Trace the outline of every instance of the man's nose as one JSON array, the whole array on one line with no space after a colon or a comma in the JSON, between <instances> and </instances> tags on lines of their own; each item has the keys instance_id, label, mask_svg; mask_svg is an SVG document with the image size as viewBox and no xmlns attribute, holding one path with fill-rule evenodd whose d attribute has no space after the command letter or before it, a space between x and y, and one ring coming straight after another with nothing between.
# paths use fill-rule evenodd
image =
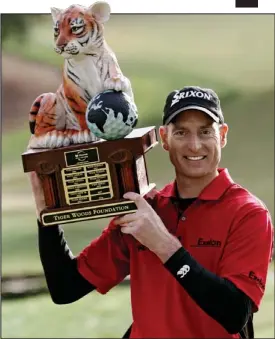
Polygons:
<instances>
[{"instance_id":1,"label":"man's nose","mask_svg":"<svg viewBox=\"0 0 275 339\"><path fill-rule=\"evenodd\" d=\"M202 145L201 141L199 137L195 135L192 136L191 135L188 141L188 148L194 153L196 153L201 149Z\"/></svg>"}]
</instances>

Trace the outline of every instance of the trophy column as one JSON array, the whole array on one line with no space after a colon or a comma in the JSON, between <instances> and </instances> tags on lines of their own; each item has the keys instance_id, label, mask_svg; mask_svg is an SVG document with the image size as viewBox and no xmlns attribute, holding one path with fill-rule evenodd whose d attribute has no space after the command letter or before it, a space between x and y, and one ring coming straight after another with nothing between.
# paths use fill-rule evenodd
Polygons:
<instances>
[{"instance_id":1,"label":"trophy column","mask_svg":"<svg viewBox=\"0 0 275 339\"><path fill-rule=\"evenodd\" d=\"M123 198L124 193L131 191L144 195L154 188L155 184L149 184L144 154L158 144L157 139L156 128L152 127L134 129L126 138L109 141L102 140L84 144L72 145L56 149L32 149L22 154L24 172L36 171L42 183L47 208L41 212L42 225L46 226L100 218L135 212L137 208L134 202Z\"/></svg>"}]
</instances>

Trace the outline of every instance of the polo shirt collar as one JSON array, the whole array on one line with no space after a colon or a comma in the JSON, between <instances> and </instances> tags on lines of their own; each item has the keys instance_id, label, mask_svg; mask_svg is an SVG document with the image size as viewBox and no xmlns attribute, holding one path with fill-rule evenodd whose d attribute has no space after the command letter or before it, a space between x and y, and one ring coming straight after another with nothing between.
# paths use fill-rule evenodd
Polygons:
<instances>
[{"instance_id":1,"label":"polo shirt collar","mask_svg":"<svg viewBox=\"0 0 275 339\"><path fill-rule=\"evenodd\" d=\"M226 168L220 168L218 169L219 175L212 180L203 190L200 194L198 198L201 200L217 200L221 198L221 197L225 192L234 182ZM173 198L178 199L178 195L176 181L175 179L171 184L167 185L160 193L161 196L168 198Z\"/></svg>"}]
</instances>

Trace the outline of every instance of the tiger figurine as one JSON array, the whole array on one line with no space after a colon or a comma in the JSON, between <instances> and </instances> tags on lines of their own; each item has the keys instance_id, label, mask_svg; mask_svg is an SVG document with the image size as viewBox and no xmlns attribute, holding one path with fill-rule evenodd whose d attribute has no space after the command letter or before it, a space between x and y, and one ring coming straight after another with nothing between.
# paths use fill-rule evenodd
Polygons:
<instances>
[{"instance_id":1,"label":"tiger figurine","mask_svg":"<svg viewBox=\"0 0 275 339\"><path fill-rule=\"evenodd\" d=\"M102 0L88 7L73 5L64 10L56 8L50 8L54 24L54 34L55 52L64 57L62 83L55 93L45 93L38 96L32 105L29 115L29 120L31 135L28 148L57 148L74 144L91 142L99 139L87 128L85 113L88 103L97 94L105 90L123 91L134 100L130 81L122 73L115 55L105 41L103 31L105 22L109 20L110 14L110 5Z\"/></svg>"}]
</instances>

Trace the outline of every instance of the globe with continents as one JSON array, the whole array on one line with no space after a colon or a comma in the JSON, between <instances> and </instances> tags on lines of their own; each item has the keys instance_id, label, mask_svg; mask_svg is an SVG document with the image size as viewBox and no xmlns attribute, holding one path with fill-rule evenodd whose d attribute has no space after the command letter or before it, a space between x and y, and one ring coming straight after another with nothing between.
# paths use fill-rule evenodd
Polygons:
<instances>
[{"instance_id":1,"label":"globe with continents","mask_svg":"<svg viewBox=\"0 0 275 339\"><path fill-rule=\"evenodd\" d=\"M131 98L125 92L110 90L97 94L89 103L86 112L86 119L87 125L90 130L96 137L107 140L114 140L123 138L129 134L137 124L138 116L137 107Z\"/></svg>"}]
</instances>

